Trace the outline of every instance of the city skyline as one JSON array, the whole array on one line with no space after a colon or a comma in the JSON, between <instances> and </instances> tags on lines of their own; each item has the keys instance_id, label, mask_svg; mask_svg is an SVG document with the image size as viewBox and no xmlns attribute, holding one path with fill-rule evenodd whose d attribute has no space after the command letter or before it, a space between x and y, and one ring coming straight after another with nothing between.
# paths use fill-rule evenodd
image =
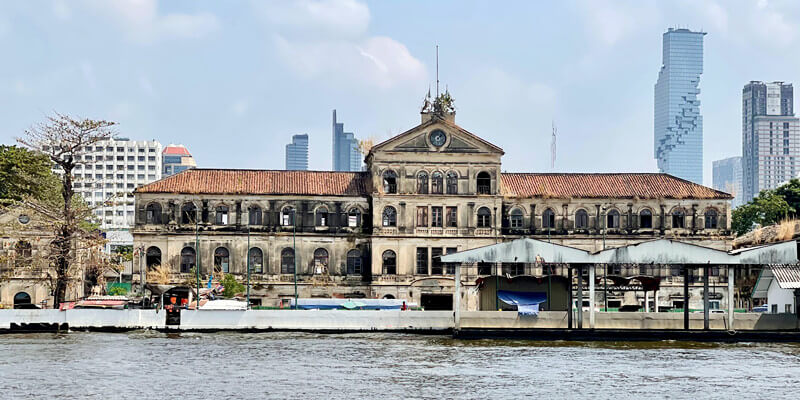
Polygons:
<instances>
[{"instance_id":1,"label":"city skyline","mask_svg":"<svg viewBox=\"0 0 800 400\"><path fill-rule=\"evenodd\" d=\"M308 166L309 154L308 149L309 147L308 134L297 134L292 136L292 142L286 145L285 156L285 170L308 170Z\"/></svg>"},{"instance_id":2,"label":"city skyline","mask_svg":"<svg viewBox=\"0 0 800 400\"><path fill-rule=\"evenodd\" d=\"M652 150L653 114L653 84L661 56L661 34L670 26L707 31L701 96L704 121L704 184L711 185L711 161L741 153L741 87L752 79L797 81L800 57L788 51L800 38L798 4L768 2L686 2L680 7L654 2L567 2L555 4L520 4L513 15L481 5L456 7L448 1L431 5L432 15L419 17L421 30L399 23L410 11L399 5L350 1L300 2L295 6L242 3L222 8L213 4L148 2L106 4L51 2L37 3L10 2L0 5L0 41L16 58L0 67L0 91L8 101L1 109L0 143L13 143L13 138L52 111L118 121L120 134L133 137L158 137L164 142L185 143L206 167L281 168L282 155L285 132L307 131L315 157L308 167L319 170L330 169L330 109L346 114L348 129L365 138L385 139L419 119L415 111L429 86L434 86L434 45L440 44L440 78L456 99L462 126L507 149L507 171L550 171L549 156L529 157L530 151L550 142L551 120L559 121L559 145L555 171L657 172ZM458 22L467 17L479 23L505 18L509 21L480 33ZM218 144L218 136L249 142L248 151ZM781 63L732 63L744 54L759 59L781 59ZM322 18L307 11L310 4L325 4L331 18ZM597 148L635 148L623 158ZM431 16L443 12L453 13L454 18L441 20ZM577 21L572 27L556 22L565 19ZM559 46L549 45L554 34L559 37ZM31 37L24 44L14 37Z\"/></svg>"}]
</instances>

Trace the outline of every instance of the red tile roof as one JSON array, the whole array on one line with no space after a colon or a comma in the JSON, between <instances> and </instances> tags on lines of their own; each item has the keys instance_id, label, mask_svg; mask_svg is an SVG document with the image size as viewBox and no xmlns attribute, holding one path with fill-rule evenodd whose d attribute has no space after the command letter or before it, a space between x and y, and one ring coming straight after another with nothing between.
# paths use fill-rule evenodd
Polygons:
<instances>
[{"instance_id":1,"label":"red tile roof","mask_svg":"<svg viewBox=\"0 0 800 400\"><path fill-rule=\"evenodd\" d=\"M502 183L502 194L511 197L587 198L630 198L653 199L661 198L678 199L733 199L731 195L666 174L654 173L503 173L501 177Z\"/></svg>"},{"instance_id":2,"label":"red tile roof","mask_svg":"<svg viewBox=\"0 0 800 400\"><path fill-rule=\"evenodd\" d=\"M136 189L136 193L174 193L197 194L283 194L349 196L363 196L367 193L366 184L369 174L362 172L297 171L271 170L239 170L217 169L190 169L143 186Z\"/></svg>"},{"instance_id":3,"label":"red tile roof","mask_svg":"<svg viewBox=\"0 0 800 400\"><path fill-rule=\"evenodd\" d=\"M172 145L164 148L162 152L162 154L170 155L174 155L191 156L191 155L186 147L182 146L172 146Z\"/></svg>"}]
</instances>

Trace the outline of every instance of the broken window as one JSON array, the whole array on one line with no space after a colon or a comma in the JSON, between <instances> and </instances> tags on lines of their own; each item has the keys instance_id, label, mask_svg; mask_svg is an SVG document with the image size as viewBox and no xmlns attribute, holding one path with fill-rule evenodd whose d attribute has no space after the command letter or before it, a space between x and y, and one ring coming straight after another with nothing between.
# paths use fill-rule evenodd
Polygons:
<instances>
[{"instance_id":1,"label":"broken window","mask_svg":"<svg viewBox=\"0 0 800 400\"><path fill-rule=\"evenodd\" d=\"M491 194L491 178L488 172L483 172L478 173L477 178L477 194Z\"/></svg>"},{"instance_id":2,"label":"broken window","mask_svg":"<svg viewBox=\"0 0 800 400\"><path fill-rule=\"evenodd\" d=\"M417 192L420 194L427 194L428 192L428 176L427 172L423 171L418 174L417 179L417 188L418 186Z\"/></svg>"},{"instance_id":3,"label":"broken window","mask_svg":"<svg viewBox=\"0 0 800 400\"><path fill-rule=\"evenodd\" d=\"M614 229L619 228L620 224L620 215L618 211L616 210L610 210L607 215L606 228L609 228Z\"/></svg>"},{"instance_id":4,"label":"broken window","mask_svg":"<svg viewBox=\"0 0 800 400\"><path fill-rule=\"evenodd\" d=\"M362 258L360 250L356 249L352 249L347 254L347 274L362 274Z\"/></svg>"},{"instance_id":5,"label":"broken window","mask_svg":"<svg viewBox=\"0 0 800 400\"><path fill-rule=\"evenodd\" d=\"M441 257L443 253L443 248L431 248L431 275L443 275L443 265L441 261Z\"/></svg>"},{"instance_id":6,"label":"broken window","mask_svg":"<svg viewBox=\"0 0 800 400\"><path fill-rule=\"evenodd\" d=\"M428 225L428 207L426 206L419 206L421 207L417 207L416 222L416 226L419 227L427 227Z\"/></svg>"},{"instance_id":7,"label":"broken window","mask_svg":"<svg viewBox=\"0 0 800 400\"><path fill-rule=\"evenodd\" d=\"M196 206L192 203L186 203L182 206L181 213L181 224L194 224L196 221Z\"/></svg>"},{"instance_id":8,"label":"broken window","mask_svg":"<svg viewBox=\"0 0 800 400\"><path fill-rule=\"evenodd\" d=\"M685 214L683 210L681 209L677 209L673 211L672 216L672 228L684 228L685 226Z\"/></svg>"},{"instance_id":9,"label":"broken window","mask_svg":"<svg viewBox=\"0 0 800 400\"><path fill-rule=\"evenodd\" d=\"M477 228L487 228L491 227L491 211L486 207L481 207L477 213Z\"/></svg>"},{"instance_id":10,"label":"broken window","mask_svg":"<svg viewBox=\"0 0 800 400\"><path fill-rule=\"evenodd\" d=\"M649 229L652 228L652 212L648 209L644 209L640 211L639 216L639 227L641 228L645 228Z\"/></svg>"},{"instance_id":11,"label":"broken window","mask_svg":"<svg viewBox=\"0 0 800 400\"><path fill-rule=\"evenodd\" d=\"M445 268L445 274L453 275L455 273L456 263L446 263L444 264ZM445 253L447 255L456 253L459 250L455 247L447 247Z\"/></svg>"},{"instance_id":12,"label":"broken window","mask_svg":"<svg viewBox=\"0 0 800 400\"><path fill-rule=\"evenodd\" d=\"M446 226L449 227L457 227L457 207L447 207L446 210Z\"/></svg>"},{"instance_id":13,"label":"broken window","mask_svg":"<svg viewBox=\"0 0 800 400\"><path fill-rule=\"evenodd\" d=\"M161 265L161 255L162 255L161 251L158 247L152 246L146 250L146 265L148 270Z\"/></svg>"},{"instance_id":14,"label":"broken window","mask_svg":"<svg viewBox=\"0 0 800 400\"><path fill-rule=\"evenodd\" d=\"M14 264L16 268L28 266L32 263L32 245L26 241L20 240L14 245L15 253Z\"/></svg>"},{"instance_id":15,"label":"broken window","mask_svg":"<svg viewBox=\"0 0 800 400\"><path fill-rule=\"evenodd\" d=\"M551 229L555 228L555 214L552 210L548 208L543 212L542 217L542 228L547 229Z\"/></svg>"},{"instance_id":16,"label":"broken window","mask_svg":"<svg viewBox=\"0 0 800 400\"><path fill-rule=\"evenodd\" d=\"M294 250L291 248L284 248L281 252L281 274L293 274L295 271L295 261Z\"/></svg>"},{"instance_id":17,"label":"broken window","mask_svg":"<svg viewBox=\"0 0 800 400\"><path fill-rule=\"evenodd\" d=\"M491 275L492 273L493 265L492 263L484 262L479 262L477 265L477 271L478 275Z\"/></svg>"},{"instance_id":18,"label":"broken window","mask_svg":"<svg viewBox=\"0 0 800 400\"><path fill-rule=\"evenodd\" d=\"M352 208L348 213L348 227L357 227L360 225L361 213L359 209L357 208Z\"/></svg>"},{"instance_id":19,"label":"broken window","mask_svg":"<svg viewBox=\"0 0 800 400\"><path fill-rule=\"evenodd\" d=\"M418 247L416 250L416 273L420 275L428 275L428 247Z\"/></svg>"},{"instance_id":20,"label":"broken window","mask_svg":"<svg viewBox=\"0 0 800 400\"><path fill-rule=\"evenodd\" d=\"M146 217L146 224L161 224L161 205L158 203L149 203L146 207L145 211Z\"/></svg>"},{"instance_id":21,"label":"broken window","mask_svg":"<svg viewBox=\"0 0 800 400\"><path fill-rule=\"evenodd\" d=\"M294 221L295 213L293 208L291 207L284 207L281 213L281 225L284 226L292 226L294 225Z\"/></svg>"},{"instance_id":22,"label":"broken window","mask_svg":"<svg viewBox=\"0 0 800 400\"><path fill-rule=\"evenodd\" d=\"M515 208L511 210L509 220L511 228L516 229L521 229L523 226L523 213L519 208Z\"/></svg>"},{"instance_id":23,"label":"broken window","mask_svg":"<svg viewBox=\"0 0 800 400\"><path fill-rule=\"evenodd\" d=\"M394 251L390 250L385 250L382 255L382 268L383 274L388 275L394 275L397 273L396 264L396 255Z\"/></svg>"},{"instance_id":24,"label":"broken window","mask_svg":"<svg viewBox=\"0 0 800 400\"><path fill-rule=\"evenodd\" d=\"M328 268L328 264L329 258L327 250L323 248L319 248L314 251L314 274L322 274L327 273Z\"/></svg>"},{"instance_id":25,"label":"broken window","mask_svg":"<svg viewBox=\"0 0 800 400\"><path fill-rule=\"evenodd\" d=\"M260 207L255 205L251 205L248 210L248 220L249 225L262 225L262 211Z\"/></svg>"},{"instance_id":26,"label":"broken window","mask_svg":"<svg viewBox=\"0 0 800 400\"><path fill-rule=\"evenodd\" d=\"M443 194L443 173L436 171L431 176L431 194Z\"/></svg>"},{"instance_id":27,"label":"broken window","mask_svg":"<svg viewBox=\"0 0 800 400\"><path fill-rule=\"evenodd\" d=\"M228 223L228 207L223 205L221 206L216 207L215 222L218 225L227 225Z\"/></svg>"},{"instance_id":28,"label":"broken window","mask_svg":"<svg viewBox=\"0 0 800 400\"><path fill-rule=\"evenodd\" d=\"M194 267L195 269L196 257L195 250L190 247L184 247L181 252L181 256L180 273L189 273Z\"/></svg>"},{"instance_id":29,"label":"broken window","mask_svg":"<svg viewBox=\"0 0 800 400\"><path fill-rule=\"evenodd\" d=\"M220 271L224 273L229 273L229 252L227 248L223 247L220 247L215 250L214 255L214 263L215 271Z\"/></svg>"},{"instance_id":30,"label":"broken window","mask_svg":"<svg viewBox=\"0 0 800 400\"><path fill-rule=\"evenodd\" d=\"M716 211L712 209L710 209L706 211L705 216L705 228L708 229L716 229L718 226L718 215Z\"/></svg>"},{"instance_id":31,"label":"broken window","mask_svg":"<svg viewBox=\"0 0 800 400\"><path fill-rule=\"evenodd\" d=\"M458 175L455 171L451 171L446 174L446 190L447 194L458 194Z\"/></svg>"},{"instance_id":32,"label":"broken window","mask_svg":"<svg viewBox=\"0 0 800 400\"><path fill-rule=\"evenodd\" d=\"M384 208L382 215L382 226L387 227L392 227L396 226L397 220L397 216L395 208L390 206Z\"/></svg>"},{"instance_id":33,"label":"broken window","mask_svg":"<svg viewBox=\"0 0 800 400\"><path fill-rule=\"evenodd\" d=\"M588 228L588 220L589 220L587 211L585 210L581 209L576 212L575 219L575 228L578 229L584 229Z\"/></svg>"},{"instance_id":34,"label":"broken window","mask_svg":"<svg viewBox=\"0 0 800 400\"><path fill-rule=\"evenodd\" d=\"M434 227L443 227L443 208L439 206L434 206L432 207L431 208L431 226Z\"/></svg>"},{"instance_id":35,"label":"broken window","mask_svg":"<svg viewBox=\"0 0 800 400\"><path fill-rule=\"evenodd\" d=\"M322 227L326 227L329 223L328 218L328 210L326 207L322 206L317 209L315 216L316 214L316 226Z\"/></svg>"},{"instance_id":36,"label":"broken window","mask_svg":"<svg viewBox=\"0 0 800 400\"><path fill-rule=\"evenodd\" d=\"M249 250L249 260L250 270L254 273L260 274L263 273L263 253L261 249L256 247L254 247Z\"/></svg>"},{"instance_id":37,"label":"broken window","mask_svg":"<svg viewBox=\"0 0 800 400\"><path fill-rule=\"evenodd\" d=\"M388 170L383 173L383 188L385 194L397 194L397 175L393 170Z\"/></svg>"}]
</instances>

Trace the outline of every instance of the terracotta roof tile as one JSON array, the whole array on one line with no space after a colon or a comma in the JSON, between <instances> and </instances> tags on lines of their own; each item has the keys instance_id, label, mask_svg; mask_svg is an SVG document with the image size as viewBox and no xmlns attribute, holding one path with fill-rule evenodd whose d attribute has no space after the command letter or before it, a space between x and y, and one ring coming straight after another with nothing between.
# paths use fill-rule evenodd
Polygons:
<instances>
[{"instance_id":1,"label":"terracotta roof tile","mask_svg":"<svg viewBox=\"0 0 800 400\"><path fill-rule=\"evenodd\" d=\"M699 199L732 199L731 195L666 174L655 173L503 173L501 177L503 195L511 197L591 198L630 198L653 199L659 198L682 199L694 198Z\"/></svg>"},{"instance_id":2,"label":"terracotta roof tile","mask_svg":"<svg viewBox=\"0 0 800 400\"><path fill-rule=\"evenodd\" d=\"M283 194L349 196L366 196L366 184L369 173L359 172L300 171L268 170L197 169L189 169L178 174L170 176L135 189L137 193L174 193L197 194Z\"/></svg>"}]
</instances>

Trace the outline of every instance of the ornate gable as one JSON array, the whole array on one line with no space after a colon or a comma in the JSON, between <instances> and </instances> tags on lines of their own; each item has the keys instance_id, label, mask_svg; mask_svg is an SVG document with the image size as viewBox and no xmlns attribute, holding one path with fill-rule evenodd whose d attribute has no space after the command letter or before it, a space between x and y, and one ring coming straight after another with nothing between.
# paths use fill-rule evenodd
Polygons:
<instances>
[{"instance_id":1,"label":"ornate gable","mask_svg":"<svg viewBox=\"0 0 800 400\"><path fill-rule=\"evenodd\" d=\"M372 153L380 151L397 152L425 152L448 153L486 153L503 154L503 150L453 123L435 115L426 116L422 118L428 117L429 119L421 124L403 133L376 145L371 149Z\"/></svg>"}]
</instances>

